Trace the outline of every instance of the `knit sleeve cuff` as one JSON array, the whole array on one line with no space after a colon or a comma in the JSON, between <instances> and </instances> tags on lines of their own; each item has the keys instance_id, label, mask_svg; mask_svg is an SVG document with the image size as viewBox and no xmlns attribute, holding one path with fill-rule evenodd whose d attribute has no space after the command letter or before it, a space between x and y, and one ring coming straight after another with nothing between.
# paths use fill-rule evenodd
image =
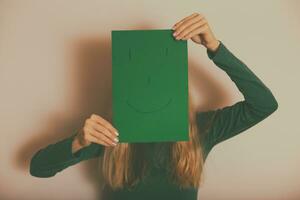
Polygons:
<instances>
[{"instance_id":1,"label":"knit sleeve cuff","mask_svg":"<svg viewBox=\"0 0 300 200\"><path fill-rule=\"evenodd\" d=\"M207 50L206 51L209 58L209 59L213 60L219 57L223 57L226 53L226 48L223 43L222 41L218 40L220 42L219 45L215 51L211 51L211 50L207 48Z\"/></svg>"}]
</instances>

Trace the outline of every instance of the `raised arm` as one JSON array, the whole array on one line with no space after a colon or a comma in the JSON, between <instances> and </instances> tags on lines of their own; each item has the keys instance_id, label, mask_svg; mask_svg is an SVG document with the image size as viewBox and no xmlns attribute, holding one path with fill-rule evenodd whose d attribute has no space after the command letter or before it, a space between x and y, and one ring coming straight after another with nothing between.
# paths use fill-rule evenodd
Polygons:
<instances>
[{"instance_id":1,"label":"raised arm","mask_svg":"<svg viewBox=\"0 0 300 200\"><path fill-rule=\"evenodd\" d=\"M197 44L205 46L207 50L208 57L219 67L227 73L243 95L245 100L238 102L233 105L205 112L197 113L196 117L200 130L208 132L200 135L201 141L205 140L204 145L208 150L217 144L240 133L253 126L264 119L272 113L278 108L278 104L271 92L257 76L240 60L229 51L221 41L216 38L205 16L200 13L194 13L186 17L176 23L172 28L174 31L173 36L178 40L186 40L190 39ZM210 124L210 128L207 128L207 124Z\"/></svg>"},{"instance_id":2,"label":"raised arm","mask_svg":"<svg viewBox=\"0 0 300 200\"><path fill-rule=\"evenodd\" d=\"M227 48L221 41L219 47L214 51L207 49L207 55L216 65L227 73L230 78L236 85L239 90L243 95L245 100L236 103L232 105L217 109L198 113L197 116L198 122L203 124L203 121L211 122L211 127L208 132L205 139L210 148L217 144L238 134L253 126L273 113L278 107L278 103L270 90L248 67L231 52Z\"/></svg>"}]
</instances>

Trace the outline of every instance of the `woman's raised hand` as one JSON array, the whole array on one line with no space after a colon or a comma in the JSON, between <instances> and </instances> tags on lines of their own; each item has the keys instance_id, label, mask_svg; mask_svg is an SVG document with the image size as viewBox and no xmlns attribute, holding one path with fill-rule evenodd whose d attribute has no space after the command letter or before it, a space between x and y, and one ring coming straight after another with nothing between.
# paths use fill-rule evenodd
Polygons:
<instances>
[{"instance_id":1,"label":"woman's raised hand","mask_svg":"<svg viewBox=\"0 0 300 200\"><path fill-rule=\"evenodd\" d=\"M210 27L206 18L201 14L197 13L193 13L193 14L184 18L173 25L172 29L174 30L173 35L177 40L186 40L190 39L196 43L203 45L207 48L212 51L216 50L219 45L220 41L215 37Z\"/></svg>"},{"instance_id":2,"label":"woman's raised hand","mask_svg":"<svg viewBox=\"0 0 300 200\"><path fill-rule=\"evenodd\" d=\"M112 125L112 124L100 116L95 114L93 114L88 118L86 119L83 127L78 133L75 137L74 139L72 148L73 152L83 147L89 146L92 142L106 146L113 146L117 145L118 139L118 131Z\"/></svg>"}]
</instances>

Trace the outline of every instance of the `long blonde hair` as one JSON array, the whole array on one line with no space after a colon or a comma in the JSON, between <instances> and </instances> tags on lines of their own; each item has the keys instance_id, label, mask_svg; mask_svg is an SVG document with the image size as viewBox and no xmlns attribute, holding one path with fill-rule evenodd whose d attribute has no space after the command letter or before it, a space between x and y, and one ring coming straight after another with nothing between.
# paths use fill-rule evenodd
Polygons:
<instances>
[{"instance_id":1,"label":"long blonde hair","mask_svg":"<svg viewBox=\"0 0 300 200\"><path fill-rule=\"evenodd\" d=\"M203 151L200 143L200 139L196 122L196 114L195 107L190 97L189 100L189 141L171 142L169 161L171 164L169 180L176 184L181 188L186 188L191 187L198 188L202 183L203 175L202 177L203 165ZM106 184L113 189L119 189L124 187L125 185L130 187L136 185L140 180L146 176L148 167L148 162L143 153L147 147L147 145L142 143L119 143L118 145L112 148L105 148L102 163L102 173Z\"/></svg>"}]
</instances>

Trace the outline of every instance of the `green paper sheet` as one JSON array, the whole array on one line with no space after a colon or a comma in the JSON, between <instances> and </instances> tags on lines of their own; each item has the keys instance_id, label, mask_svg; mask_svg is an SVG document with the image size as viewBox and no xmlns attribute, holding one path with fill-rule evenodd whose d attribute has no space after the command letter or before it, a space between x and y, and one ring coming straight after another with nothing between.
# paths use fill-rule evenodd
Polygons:
<instances>
[{"instance_id":1,"label":"green paper sheet","mask_svg":"<svg viewBox=\"0 0 300 200\"><path fill-rule=\"evenodd\" d=\"M175 141L188 141L188 125L189 121L188 116L188 64L187 41L177 40L172 36L174 30L168 29L154 29L149 30L114 30L111 32L112 40L112 99L113 124L119 132L119 142L152 142Z\"/></svg>"}]
</instances>

